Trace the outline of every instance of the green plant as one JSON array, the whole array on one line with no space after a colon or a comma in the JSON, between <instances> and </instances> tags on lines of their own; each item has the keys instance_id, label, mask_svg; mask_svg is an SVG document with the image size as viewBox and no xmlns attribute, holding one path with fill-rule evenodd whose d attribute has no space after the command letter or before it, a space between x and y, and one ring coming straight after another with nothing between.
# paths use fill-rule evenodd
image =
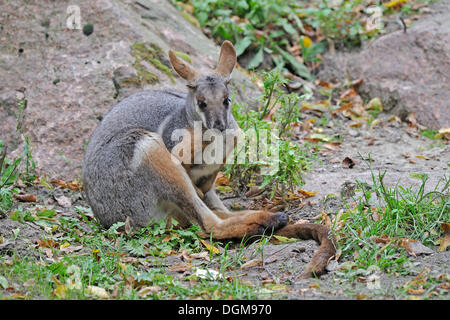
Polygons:
<instances>
[{"instance_id":1,"label":"green plant","mask_svg":"<svg viewBox=\"0 0 450 320\"><path fill-rule=\"evenodd\" d=\"M445 176L437 183L432 191L426 192L426 185L428 178L427 174L415 175L421 182L418 188L408 187L397 185L391 188L387 187L384 181L386 172L376 175L368 163L372 176L372 183L357 181L357 192L362 193L357 200L357 207L349 208L340 215L339 219L335 219L333 229L337 230L338 244L343 257L352 255L357 267L366 269L373 264L382 270L399 273L408 272L404 267L405 262L409 261L405 250L397 239L406 238L419 241L425 245L436 245L438 240L442 235L441 224L450 221L450 199L448 191L450 186L450 177ZM378 244L374 239L384 239L383 245Z\"/></svg>"},{"instance_id":2,"label":"green plant","mask_svg":"<svg viewBox=\"0 0 450 320\"><path fill-rule=\"evenodd\" d=\"M276 191L281 191L283 197L287 189L293 191L295 187L303 185L302 172L308 170L315 160L315 153L311 145L307 143L301 144L295 141L290 140L294 126L298 125L300 113L300 102L309 99L310 95L287 94L281 89L286 81L282 76L279 69L275 69L270 72L263 72L263 82L264 86L263 93L260 98L260 110L251 110L238 103L233 103L233 114L239 126L250 139L237 146L233 163L227 166L225 172L230 176L236 190L255 184L258 179L262 188L270 185L272 189L272 197ZM243 158L243 162L236 161Z\"/></svg>"},{"instance_id":3,"label":"green plant","mask_svg":"<svg viewBox=\"0 0 450 320\"><path fill-rule=\"evenodd\" d=\"M213 37L223 40L230 40L235 44L237 55L241 55L245 52L252 52L253 56L246 67L250 69L259 67L263 61L265 54L271 54L274 63L281 67L286 64L292 71L300 76L310 79L312 75L306 66L295 58L287 49L289 42L285 36L287 34L294 39L299 39L299 31L304 30L303 25L295 10L298 6L295 1L264 0L260 1L250 0L241 0L237 1L231 0L194 0L182 2L193 4L193 13L202 27L209 29ZM171 1L181 9L177 1Z\"/></svg>"},{"instance_id":4,"label":"green plant","mask_svg":"<svg viewBox=\"0 0 450 320\"><path fill-rule=\"evenodd\" d=\"M18 179L20 175L18 172L18 168L22 159L16 159L12 161L6 158L7 152L7 148L0 139L0 215L6 214L11 208L13 204L13 194L18 192L17 188L14 188L14 184Z\"/></svg>"}]
</instances>

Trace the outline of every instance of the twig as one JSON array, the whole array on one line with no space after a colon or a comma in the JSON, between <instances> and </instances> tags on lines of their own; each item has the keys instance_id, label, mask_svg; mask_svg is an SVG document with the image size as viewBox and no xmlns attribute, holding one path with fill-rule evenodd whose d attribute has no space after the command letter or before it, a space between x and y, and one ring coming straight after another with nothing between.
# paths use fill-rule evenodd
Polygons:
<instances>
[{"instance_id":1,"label":"twig","mask_svg":"<svg viewBox=\"0 0 450 320\"><path fill-rule=\"evenodd\" d=\"M5 144L3 147L2 151L0 155L0 177L1 177L3 166L4 160L6 156L7 149L7 145Z\"/></svg>"},{"instance_id":2,"label":"twig","mask_svg":"<svg viewBox=\"0 0 450 320\"><path fill-rule=\"evenodd\" d=\"M404 20L401 16L397 16L396 22L397 21L400 25L401 27L402 25L403 31L405 34L407 31L407 26Z\"/></svg>"}]
</instances>

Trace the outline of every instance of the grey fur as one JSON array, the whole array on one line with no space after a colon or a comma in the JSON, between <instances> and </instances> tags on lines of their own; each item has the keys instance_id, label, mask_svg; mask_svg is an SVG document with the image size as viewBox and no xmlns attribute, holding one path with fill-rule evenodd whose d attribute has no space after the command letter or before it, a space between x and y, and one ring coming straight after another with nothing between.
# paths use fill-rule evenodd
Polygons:
<instances>
[{"instance_id":1,"label":"grey fur","mask_svg":"<svg viewBox=\"0 0 450 320\"><path fill-rule=\"evenodd\" d=\"M83 179L86 195L96 217L106 229L116 222L125 221L128 216L133 226L141 227L146 225L154 219L172 214L185 220L184 223L198 222L190 199L180 198L180 186L170 184L148 164L142 164L135 168L131 164L138 142L155 134L159 128L165 146L170 152L177 142L171 140L172 131L192 127L193 121L202 120L201 115L196 111L197 95L201 93L209 99L208 108L215 108L214 112L228 129L236 129L237 125L229 109L225 113L223 105L219 108L223 100L222 96L214 98L212 94L218 92L222 95L228 92L225 79L213 74L207 77L213 78L213 83L202 78L198 80L198 86L187 93L168 91L145 91L137 93L123 100L110 110L93 133L86 151L83 170ZM214 125L215 121L208 121L206 125ZM213 200L214 206L218 207L217 201ZM163 208L164 214L160 214Z\"/></svg>"}]
</instances>

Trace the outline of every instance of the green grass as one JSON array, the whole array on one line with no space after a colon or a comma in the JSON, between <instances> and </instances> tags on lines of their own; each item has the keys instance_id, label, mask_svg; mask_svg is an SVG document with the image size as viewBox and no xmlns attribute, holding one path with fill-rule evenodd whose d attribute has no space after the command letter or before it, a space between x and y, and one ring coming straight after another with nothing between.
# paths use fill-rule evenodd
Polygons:
<instances>
[{"instance_id":1,"label":"green grass","mask_svg":"<svg viewBox=\"0 0 450 320\"><path fill-rule=\"evenodd\" d=\"M248 239L239 244L211 242L211 246L224 247L222 253L209 250L208 258L199 265L192 265L189 275L179 276L168 273L164 258L183 252L188 255L207 251L200 241L197 225L187 229L176 228L176 221L172 220L170 225L165 221L160 221L138 230L118 231L124 228L124 223L117 223L107 230L103 229L93 218L89 208L76 207L77 217L58 216L55 210L38 210L32 212L22 208L16 209L10 218L19 222L32 224L42 229L42 235L37 244L28 243L27 254L15 250L0 258L0 298L47 299L98 299L102 297L92 292L91 286L105 291L108 299L231 299L256 299L270 291L249 283L242 282L237 273L239 267L246 261L242 250L247 244ZM209 270L217 270L221 276L217 278L204 278L196 274L196 269ZM17 229L17 238L29 242ZM267 236L261 243L267 243Z\"/></svg>"},{"instance_id":2,"label":"green grass","mask_svg":"<svg viewBox=\"0 0 450 320\"><path fill-rule=\"evenodd\" d=\"M418 188L397 185L389 189L383 181L386 173L375 174L370 167L372 174L372 183L368 184L364 182L357 181L360 194L355 207L350 207L340 215L340 219L335 219L333 227L339 240L338 245L343 258L353 260L354 265L342 272L349 274L359 269L367 269L373 265L386 272L400 274L409 272L407 267L409 260L409 256L403 247L399 246L395 239L402 238L407 238L419 241L426 246L436 246L443 235L441 224L450 222L450 199L449 195L450 177L444 176L431 191L425 192L428 177L424 174L414 176L421 180ZM375 238L384 237L388 239L387 243L377 244Z\"/></svg>"}]
</instances>

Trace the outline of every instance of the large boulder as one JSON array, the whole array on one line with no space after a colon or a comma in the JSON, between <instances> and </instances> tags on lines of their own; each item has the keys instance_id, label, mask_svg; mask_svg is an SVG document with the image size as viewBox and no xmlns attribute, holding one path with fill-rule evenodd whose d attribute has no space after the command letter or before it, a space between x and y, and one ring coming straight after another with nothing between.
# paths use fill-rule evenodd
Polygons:
<instances>
[{"instance_id":1,"label":"large boulder","mask_svg":"<svg viewBox=\"0 0 450 320\"><path fill-rule=\"evenodd\" d=\"M375 40L359 52L331 54L326 55L324 59L324 69L318 74L321 79L341 79L348 74L354 79L362 78L363 82L359 89L360 94L366 98L378 97L382 100L385 111L391 112L403 118L413 111L418 122L426 127L437 129L450 127L450 6L448 0L440 4L432 14L416 22L405 32L401 30L387 34Z\"/></svg>"},{"instance_id":2,"label":"large boulder","mask_svg":"<svg viewBox=\"0 0 450 320\"><path fill-rule=\"evenodd\" d=\"M39 172L55 178L72 179L80 176L84 149L92 132L105 113L121 99L139 90L167 87L185 91L185 82L173 72L167 57L168 48L179 51L184 58L191 61L195 68L201 72L214 67L218 57L219 47L205 36L202 32L182 16L168 1L156 0L97 0L63 1L43 0L36 2L21 0L12 0L0 3L0 140L6 141L15 156L21 155L23 142L21 134L17 130L18 101L26 98L28 102L21 121L24 134L30 138L34 158ZM233 76L238 100L253 96L255 87L243 73L235 69ZM82 29L85 24L93 24L93 33ZM78 8L81 25L77 23Z\"/></svg>"}]
</instances>

